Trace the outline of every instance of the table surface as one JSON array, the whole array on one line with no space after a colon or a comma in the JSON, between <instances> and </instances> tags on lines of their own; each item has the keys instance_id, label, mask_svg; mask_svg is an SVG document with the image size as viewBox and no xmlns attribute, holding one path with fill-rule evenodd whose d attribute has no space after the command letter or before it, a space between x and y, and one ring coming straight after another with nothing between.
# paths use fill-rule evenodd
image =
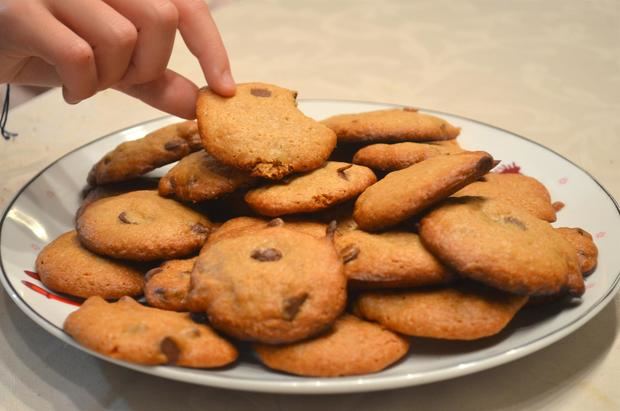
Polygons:
<instances>
[{"instance_id":1,"label":"table surface","mask_svg":"<svg viewBox=\"0 0 620 411\"><path fill-rule=\"evenodd\" d=\"M230 55L236 81L268 81L299 91L299 97L374 101L405 104L459 114L507 129L546 145L590 172L616 198L620 198L620 177L617 154L620 150L620 3L613 0L592 2L538 1L359 1L220 1L210 3ZM559 342L525 358L477 374L423 386L374 393L321 396L294 396L245 393L191 385L144 375L94 358L57 340L25 316L4 292L0 292L0 409L14 410L181 409L192 410L215 409L393 409L458 409L467 410L503 409L620 410L620 344L617 337L620 318L620 296L616 298L586 325ZM52 90L16 108L10 113L9 128L20 136L9 142L0 141L0 160L3 176L0 186L0 205L4 206L16 191L42 168L66 152L107 133L163 114L119 93L108 90L74 107L63 103L60 90ZM199 84L204 83L198 65L178 38L170 65Z\"/></svg>"}]
</instances>

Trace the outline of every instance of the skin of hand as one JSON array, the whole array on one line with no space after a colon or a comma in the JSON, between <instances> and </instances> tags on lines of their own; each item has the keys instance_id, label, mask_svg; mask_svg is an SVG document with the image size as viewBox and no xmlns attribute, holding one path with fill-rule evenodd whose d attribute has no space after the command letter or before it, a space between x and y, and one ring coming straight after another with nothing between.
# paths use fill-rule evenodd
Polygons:
<instances>
[{"instance_id":1,"label":"skin of hand","mask_svg":"<svg viewBox=\"0 0 620 411\"><path fill-rule=\"evenodd\" d=\"M187 119L195 118L195 103L199 88L188 79L167 68L177 29L192 54L196 56L209 87L221 96L232 96L235 92L235 83L232 77L228 57L217 28L204 0L0 0L0 83L9 83L48 86L62 86L64 99L71 104L75 104L107 88L113 88L139 99L156 108Z\"/></svg>"}]
</instances>

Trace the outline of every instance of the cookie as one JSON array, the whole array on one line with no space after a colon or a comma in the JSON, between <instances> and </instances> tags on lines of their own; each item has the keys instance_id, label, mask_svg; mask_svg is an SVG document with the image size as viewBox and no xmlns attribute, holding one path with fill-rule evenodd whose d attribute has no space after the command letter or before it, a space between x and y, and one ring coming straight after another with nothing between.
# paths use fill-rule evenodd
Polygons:
<instances>
[{"instance_id":1,"label":"cookie","mask_svg":"<svg viewBox=\"0 0 620 411\"><path fill-rule=\"evenodd\" d=\"M584 285L575 250L548 222L538 219L522 209L501 201L477 197L456 197L448 200L420 220L419 233L425 246L442 261L464 276L502 290L521 295L551 295L565 292L577 296L584 293Z\"/></svg>"},{"instance_id":2,"label":"cookie","mask_svg":"<svg viewBox=\"0 0 620 411\"><path fill-rule=\"evenodd\" d=\"M369 233L359 230L353 230L335 236L334 243L343 261L345 274L349 281L350 285L361 287L410 287L439 284L451 281L454 277L453 273L442 264L431 254L423 246L417 234L403 231L394 231L377 234Z\"/></svg>"},{"instance_id":3,"label":"cookie","mask_svg":"<svg viewBox=\"0 0 620 411\"><path fill-rule=\"evenodd\" d=\"M583 275L588 275L593 271L597 264L598 254L598 249L591 235L586 231L580 228L561 227L556 229L576 250L580 269Z\"/></svg>"},{"instance_id":4,"label":"cookie","mask_svg":"<svg viewBox=\"0 0 620 411\"><path fill-rule=\"evenodd\" d=\"M216 334L206 325L194 322L189 313L180 313L142 306L129 297L124 297L115 303L108 303L99 297L90 297L80 308L69 315L64 324L63 329L80 344L94 351L113 358L134 363L149 365L168 364L196 368L209 368L220 367L234 362L238 355L234 346Z\"/></svg>"},{"instance_id":5,"label":"cookie","mask_svg":"<svg viewBox=\"0 0 620 411\"><path fill-rule=\"evenodd\" d=\"M419 142L454 139L459 135L460 129L437 117L419 112L415 109L409 108L394 108L360 113L336 115L321 121L336 133L339 143L379 143L412 141Z\"/></svg>"},{"instance_id":6,"label":"cookie","mask_svg":"<svg viewBox=\"0 0 620 411\"><path fill-rule=\"evenodd\" d=\"M498 173L488 173L478 181L472 183L455 193L454 196L477 196L503 200L527 211L539 218L551 222L556 221L556 211L552 204L549 192L544 185L534 178L526 176L521 174L511 173L502 174Z\"/></svg>"},{"instance_id":7,"label":"cookie","mask_svg":"<svg viewBox=\"0 0 620 411\"><path fill-rule=\"evenodd\" d=\"M87 180L91 186L127 180L144 174L161 166L177 161L191 152L201 150L202 146L195 121L186 121L161 128L140 139L124 142L108 153L91 168Z\"/></svg>"},{"instance_id":8,"label":"cookie","mask_svg":"<svg viewBox=\"0 0 620 411\"><path fill-rule=\"evenodd\" d=\"M377 171L388 172L402 169L432 157L457 153L463 151L457 143L449 144L431 144L407 142L392 144L374 144L364 147L357 151L353 157L353 163L365 166ZM451 142L455 140L445 140Z\"/></svg>"},{"instance_id":9,"label":"cookie","mask_svg":"<svg viewBox=\"0 0 620 411\"><path fill-rule=\"evenodd\" d=\"M355 308L364 318L377 322L389 329L411 336L453 340L473 340L491 336L500 332L528 300L528 296L518 296L490 288L472 284L461 284L455 288L427 288L403 291L370 291L360 294L355 303Z\"/></svg>"},{"instance_id":10,"label":"cookie","mask_svg":"<svg viewBox=\"0 0 620 411\"><path fill-rule=\"evenodd\" d=\"M358 375L379 372L401 359L409 351L409 344L408 340L376 324L364 321L354 316L346 314L337 319L330 331L313 339L303 341L287 345L276 346L264 344L255 344L254 347L261 361L270 368L297 375L319 377L332 377Z\"/></svg>"},{"instance_id":11,"label":"cookie","mask_svg":"<svg viewBox=\"0 0 620 411\"><path fill-rule=\"evenodd\" d=\"M315 221L289 218L285 219L276 219L272 220L256 217L238 217L227 221L223 224L209 236L208 240L205 247L209 244L219 240L221 238L228 237L247 232L254 232L269 226L281 226L310 235L318 239L322 239L326 236L327 224Z\"/></svg>"},{"instance_id":12,"label":"cookie","mask_svg":"<svg viewBox=\"0 0 620 411\"><path fill-rule=\"evenodd\" d=\"M173 200L163 198L153 191L136 191L99 200L87 207L77 221L77 229L80 240L86 248L96 253L116 258L139 261L147 261L178 258L189 255L198 250L206 240L212 223L204 216Z\"/></svg>"},{"instance_id":13,"label":"cookie","mask_svg":"<svg viewBox=\"0 0 620 411\"><path fill-rule=\"evenodd\" d=\"M117 299L123 296L138 296L142 294L144 282L143 271L132 265L116 260L107 259L92 253L82 246L74 230L61 235L42 249L36 260L35 266L43 284L51 290L79 297L86 298L92 296L100 296L106 299Z\"/></svg>"},{"instance_id":14,"label":"cookie","mask_svg":"<svg viewBox=\"0 0 620 411\"><path fill-rule=\"evenodd\" d=\"M480 151L465 152L448 156L433 157L404 169L392 172L362 193L355 203L354 218L361 229L368 231L375 231L394 226L406 220L452 194L468 184L478 179L493 167L493 158L488 153Z\"/></svg>"},{"instance_id":15,"label":"cookie","mask_svg":"<svg viewBox=\"0 0 620 411\"><path fill-rule=\"evenodd\" d=\"M240 188L251 185L256 179L246 173L220 163L202 149L183 158L159 181L159 194L165 197L173 196L180 200L194 202L199 202L219 198Z\"/></svg>"},{"instance_id":16,"label":"cookie","mask_svg":"<svg viewBox=\"0 0 620 411\"><path fill-rule=\"evenodd\" d=\"M223 163L248 172L254 176L277 180L291 173L306 172L318 168L326 161L336 144L336 137L333 131L301 113L296 106L296 92L273 85L261 83L238 84L235 96L229 98L221 97L207 88L201 90L197 102L197 116L199 129L204 146L211 155Z\"/></svg>"},{"instance_id":17,"label":"cookie","mask_svg":"<svg viewBox=\"0 0 620 411\"><path fill-rule=\"evenodd\" d=\"M280 226L268 226L262 229L222 238L204 247L192 272L191 287L188 301L191 311L206 312L211 324L229 335L242 340L250 340L273 344L291 342L312 336L328 328L343 310L346 299L346 282L341 262L329 238L317 239L309 235Z\"/></svg>"},{"instance_id":18,"label":"cookie","mask_svg":"<svg viewBox=\"0 0 620 411\"><path fill-rule=\"evenodd\" d=\"M188 311L186 305L186 298L189 292L190 286L190 276L196 260L196 257L188 259L180 260L170 260L157 267L150 270L146 273L146 283L144 289L144 294L147 302L150 306L166 310L177 311Z\"/></svg>"},{"instance_id":19,"label":"cookie","mask_svg":"<svg viewBox=\"0 0 620 411\"><path fill-rule=\"evenodd\" d=\"M339 162L327 162L321 167L306 174L288 177L281 183L268 185L251 190L246 194L245 199L252 209L263 215L274 217L288 214L309 213L319 211L348 200L357 196L369 186L377 182L373 171L366 167Z\"/></svg>"},{"instance_id":20,"label":"cookie","mask_svg":"<svg viewBox=\"0 0 620 411\"><path fill-rule=\"evenodd\" d=\"M75 218L77 219L82 213L84 209L94 202L100 199L138 190L150 190L157 189L159 182L159 178L143 177L138 177L138 178L116 183L112 183L101 186L87 186L83 191L80 206L76 212Z\"/></svg>"}]
</instances>

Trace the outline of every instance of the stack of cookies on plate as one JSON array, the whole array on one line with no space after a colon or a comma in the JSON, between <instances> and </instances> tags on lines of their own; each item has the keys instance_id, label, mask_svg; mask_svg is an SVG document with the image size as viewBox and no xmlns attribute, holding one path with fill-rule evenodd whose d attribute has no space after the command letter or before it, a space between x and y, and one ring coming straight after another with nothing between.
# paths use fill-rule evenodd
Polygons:
<instances>
[{"instance_id":1,"label":"stack of cookies on plate","mask_svg":"<svg viewBox=\"0 0 620 411\"><path fill-rule=\"evenodd\" d=\"M237 360L239 342L248 341L262 363L273 369L304 376L339 376L372 373L390 366L408 353L412 336L453 340L474 340L498 334L526 304L556 302L583 295L584 278L596 266L597 250L589 234L578 228L552 228L557 214L545 186L530 176L490 172L498 164L488 152L463 150L456 141L460 130L442 119L406 107L337 116L317 122L297 110L295 92L269 84L240 84L234 97L225 99L204 88L197 103L197 121L169 125L137 140L122 143L94 165L87 179L91 187L76 215L76 230L64 234L44 248L35 263L43 283L52 290L87 300L65 320L64 330L85 347L115 358L143 364L169 364L200 368L222 367ZM178 161L161 179L141 176L163 165Z\"/></svg>"}]
</instances>

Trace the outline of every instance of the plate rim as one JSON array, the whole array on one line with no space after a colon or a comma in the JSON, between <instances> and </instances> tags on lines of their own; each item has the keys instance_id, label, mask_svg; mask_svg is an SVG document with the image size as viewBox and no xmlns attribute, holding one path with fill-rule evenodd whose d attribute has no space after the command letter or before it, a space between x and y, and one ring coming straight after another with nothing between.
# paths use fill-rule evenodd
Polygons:
<instances>
[{"instance_id":1,"label":"plate rim","mask_svg":"<svg viewBox=\"0 0 620 411\"><path fill-rule=\"evenodd\" d=\"M602 296L581 316L559 330L553 331L509 350L481 360L474 360L460 365L432 371L422 371L395 376L384 376L376 380L364 380L365 376L344 377L339 379L325 378L312 378L296 381L266 381L258 379L237 379L233 377L204 374L198 381L191 375L183 376L181 371L188 370L181 367L144 366L110 358L79 345L62 330L40 314L21 298L9 280L4 265L4 259L0 247L0 282L12 301L32 320L55 337L68 344L92 355L97 358L137 371L156 376L201 385L236 390L288 394L323 394L368 392L426 384L455 378L506 364L528 355L561 340L581 327L608 305L620 288L620 270L616 275L607 292ZM53 166L70 155L100 141L131 129L160 121L177 119L182 120L172 115L164 115L121 128L83 144L65 153L48 164L21 186L3 208L0 220L0 244L2 244L2 234L5 221L14 204L26 189L40 176ZM620 218L620 206L611 193L588 171L554 150L538 142L497 126L463 116L442 111L417 107L420 111L432 114L451 116L497 130L535 145L564 160L595 182L612 203ZM299 102L356 104L388 107L407 107L400 104L356 100L311 98L298 100ZM234 380L235 386L229 385Z\"/></svg>"}]
</instances>

